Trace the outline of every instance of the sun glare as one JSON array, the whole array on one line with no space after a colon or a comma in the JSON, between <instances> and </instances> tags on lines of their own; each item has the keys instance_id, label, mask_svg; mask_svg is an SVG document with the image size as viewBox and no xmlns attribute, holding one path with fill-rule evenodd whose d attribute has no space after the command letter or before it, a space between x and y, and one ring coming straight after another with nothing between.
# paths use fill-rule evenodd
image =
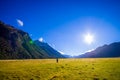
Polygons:
<instances>
[{"instance_id":1,"label":"sun glare","mask_svg":"<svg viewBox=\"0 0 120 80\"><path fill-rule=\"evenodd\" d=\"M92 34L88 34L84 36L84 41L88 44L89 44L93 43L94 39L94 36Z\"/></svg>"}]
</instances>

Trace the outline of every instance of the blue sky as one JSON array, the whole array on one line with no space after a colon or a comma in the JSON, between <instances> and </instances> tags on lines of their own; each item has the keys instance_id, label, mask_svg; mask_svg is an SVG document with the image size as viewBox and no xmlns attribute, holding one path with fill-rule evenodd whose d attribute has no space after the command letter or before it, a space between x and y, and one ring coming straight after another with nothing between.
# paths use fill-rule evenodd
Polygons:
<instances>
[{"instance_id":1,"label":"blue sky","mask_svg":"<svg viewBox=\"0 0 120 80\"><path fill-rule=\"evenodd\" d=\"M105 44L109 44L113 42L117 42L120 41L120 1L118 0L0 0L0 20L1 20L6 23L14 26L17 28L21 29L30 34L32 39L35 40L41 38L46 42L59 51L61 51L65 53L65 54L74 55L78 55L92 49L94 49ZM88 33L89 33L94 36L94 40L92 44L88 44L84 42L84 36ZM18 25L17 19L22 21L24 25L22 26Z\"/></svg>"}]
</instances>

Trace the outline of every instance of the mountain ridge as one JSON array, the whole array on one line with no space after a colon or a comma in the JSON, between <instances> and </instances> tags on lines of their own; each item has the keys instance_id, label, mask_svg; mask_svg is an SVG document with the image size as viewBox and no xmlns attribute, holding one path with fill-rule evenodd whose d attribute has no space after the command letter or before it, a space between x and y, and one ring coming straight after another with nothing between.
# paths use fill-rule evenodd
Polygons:
<instances>
[{"instance_id":1,"label":"mountain ridge","mask_svg":"<svg viewBox=\"0 0 120 80\"><path fill-rule=\"evenodd\" d=\"M106 45L101 46L90 52L88 52L84 54L77 56L79 58L98 58L102 57L100 58L105 57L120 57L120 42L115 42L113 43L112 43L108 45L104 44Z\"/></svg>"},{"instance_id":2,"label":"mountain ridge","mask_svg":"<svg viewBox=\"0 0 120 80\"><path fill-rule=\"evenodd\" d=\"M65 58L62 54L53 48L47 43L39 41L40 40L35 40L34 43L38 46L40 47L47 52L49 56L59 58Z\"/></svg>"},{"instance_id":3,"label":"mountain ridge","mask_svg":"<svg viewBox=\"0 0 120 80\"><path fill-rule=\"evenodd\" d=\"M28 33L21 30L17 29L12 26L6 24L1 21L0 22L0 59L32 59L47 58L54 58L56 57L52 57L48 55L47 51L43 50L42 47L37 46L34 42L30 37Z\"/></svg>"}]
</instances>

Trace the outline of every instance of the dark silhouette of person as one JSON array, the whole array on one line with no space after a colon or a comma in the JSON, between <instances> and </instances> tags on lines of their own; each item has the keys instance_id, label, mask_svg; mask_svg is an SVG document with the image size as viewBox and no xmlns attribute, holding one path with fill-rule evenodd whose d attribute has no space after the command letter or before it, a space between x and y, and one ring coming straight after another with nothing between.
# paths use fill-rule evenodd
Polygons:
<instances>
[{"instance_id":1,"label":"dark silhouette of person","mask_svg":"<svg viewBox=\"0 0 120 80\"><path fill-rule=\"evenodd\" d=\"M58 63L58 58L56 58L56 62Z\"/></svg>"}]
</instances>

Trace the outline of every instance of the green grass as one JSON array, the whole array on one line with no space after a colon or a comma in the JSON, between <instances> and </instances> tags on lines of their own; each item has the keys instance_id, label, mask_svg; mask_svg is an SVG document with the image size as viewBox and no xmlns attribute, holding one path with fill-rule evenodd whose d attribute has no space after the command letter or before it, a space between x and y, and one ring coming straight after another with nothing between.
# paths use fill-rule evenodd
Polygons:
<instances>
[{"instance_id":1,"label":"green grass","mask_svg":"<svg viewBox=\"0 0 120 80\"><path fill-rule=\"evenodd\" d=\"M24 60L0 60L0 80L120 80L120 58L88 58L84 59L85 58L81 59L59 59L59 64L58 62L57 64L55 59L46 59Z\"/></svg>"}]
</instances>

